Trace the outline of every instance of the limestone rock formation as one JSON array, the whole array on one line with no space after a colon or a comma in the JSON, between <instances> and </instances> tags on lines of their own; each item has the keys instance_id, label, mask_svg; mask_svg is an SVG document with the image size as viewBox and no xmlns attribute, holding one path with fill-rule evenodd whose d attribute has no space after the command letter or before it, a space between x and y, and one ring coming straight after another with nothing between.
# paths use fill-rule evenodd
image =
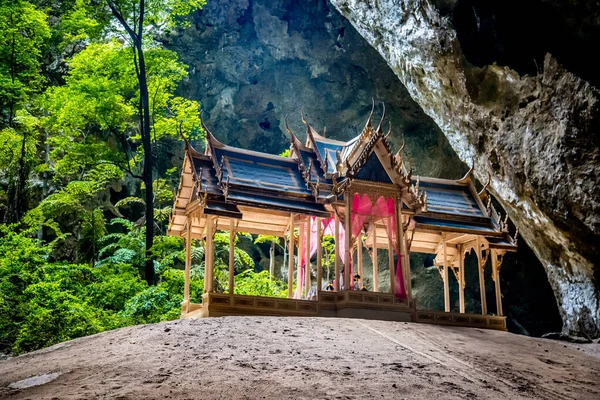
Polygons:
<instances>
[{"instance_id":1,"label":"limestone rock formation","mask_svg":"<svg viewBox=\"0 0 600 400\"><path fill-rule=\"evenodd\" d=\"M418 174L457 178L466 171L465 165L460 161L435 123L423 113L379 55L333 7L322 0L301 1L289 0L232 0L227 2L211 1L195 15L190 28L164 38L167 47L176 51L190 69L189 79L180 87L180 95L201 101L206 123L223 143L276 154L289 147L289 139L284 126L285 115L289 114L289 123L294 133L304 138L306 129L300 121L300 109L304 108L307 118L321 132L327 126L327 136L342 140L353 138L363 127L371 106L372 97L385 103L394 134L394 146L399 149L405 137L407 158Z\"/></svg>"},{"instance_id":2,"label":"limestone rock formation","mask_svg":"<svg viewBox=\"0 0 600 400\"><path fill-rule=\"evenodd\" d=\"M465 58L456 31L449 18L441 14L438 6L451 7L456 1L436 1L436 6L427 0L330 0L338 9L383 57L414 99L441 129L460 158L469 164L474 163L478 178L483 181L491 174L491 189L544 266L555 294L566 332L594 337L600 336L600 268L598 264L600 236L600 92L594 86L562 67L552 55L547 53L535 76L522 75L512 69L493 64L474 66Z\"/></svg>"}]
</instances>

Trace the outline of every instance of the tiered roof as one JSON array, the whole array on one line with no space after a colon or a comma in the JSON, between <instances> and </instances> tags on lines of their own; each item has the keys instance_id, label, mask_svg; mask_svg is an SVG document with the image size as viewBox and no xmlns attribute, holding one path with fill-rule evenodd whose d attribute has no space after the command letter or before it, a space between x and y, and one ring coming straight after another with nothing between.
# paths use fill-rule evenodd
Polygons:
<instances>
[{"instance_id":1,"label":"tiered roof","mask_svg":"<svg viewBox=\"0 0 600 400\"><path fill-rule=\"evenodd\" d=\"M419 231L466 233L491 237L490 245L506 248L515 246L498 214L493 209L485 191L477 193L471 178L472 170L460 181L412 176L412 170L405 168L401 150L393 154L388 139L390 132L383 133L383 116L376 128L372 126L373 109L361 134L347 142L330 139L320 134L301 116L307 128L307 142L303 145L288 127L291 140L290 158L236 148L222 143L207 129L207 144L205 154L201 154L186 142L186 159L169 231L173 234L185 231L186 216L198 208L197 212L240 221L239 230L257 233L266 231L256 228L259 224L268 225L268 233L284 235L289 225L289 215L294 214L329 217L335 205L343 204L344 189L354 182L374 183L396 190L402 198L403 212L412 217ZM433 251L439 241L437 237L428 242L424 240L416 246L424 251ZM257 216L256 208L274 212L263 222ZM245 216L254 212L252 218Z\"/></svg>"}]
</instances>

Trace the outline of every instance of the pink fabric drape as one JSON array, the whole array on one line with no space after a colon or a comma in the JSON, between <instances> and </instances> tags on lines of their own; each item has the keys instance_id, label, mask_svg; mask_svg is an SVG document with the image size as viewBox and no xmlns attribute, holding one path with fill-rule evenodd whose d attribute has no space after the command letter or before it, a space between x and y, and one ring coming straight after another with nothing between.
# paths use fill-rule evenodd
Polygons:
<instances>
[{"instance_id":1,"label":"pink fabric drape","mask_svg":"<svg viewBox=\"0 0 600 400\"><path fill-rule=\"evenodd\" d=\"M315 255L317 251L317 247L319 238L317 236L317 226L316 217L311 217L311 227L310 250L310 254L311 258ZM329 217L331 218L321 220L321 231L323 236L331 236L335 237L335 217ZM342 261L344 263L345 253L345 232L344 227L340 222L339 241L339 250ZM334 277L334 280L340 278L338 277ZM320 290L322 288L317 288Z\"/></svg>"},{"instance_id":2,"label":"pink fabric drape","mask_svg":"<svg viewBox=\"0 0 600 400\"><path fill-rule=\"evenodd\" d=\"M400 247L397 236L396 211L394 200L390 198L379 197L374 205L366 194L361 195L355 194L352 200L351 219L351 243L354 243L358 237L364 224L369 220L374 222L378 220L382 219L386 228L387 235L391 242L397 257L395 276L395 292L396 296L402 299L406 299L406 293L404 285ZM350 269L350 287L353 287L352 255L351 258L347 264Z\"/></svg>"},{"instance_id":3,"label":"pink fabric drape","mask_svg":"<svg viewBox=\"0 0 600 400\"><path fill-rule=\"evenodd\" d=\"M397 257L395 272L395 295L402 299L406 298L402 268L402 255L400 251L400 244L397 237L396 210L394 200L390 198L379 197L374 205L366 194L361 195L355 194L352 200L351 213L351 245L357 240L365 223L383 220L387 235L391 242ZM304 286L307 260L306 259L306 223L303 230L304 234L300 235L298 248L300 276L294 298L301 299ZM339 240L338 244L342 261L345 267L349 268L350 276L350 288L353 289L353 268L352 253L350 253L350 260L346 260L345 247L345 233L344 225L340 224ZM310 242L310 257L314 256L317 250L318 242L316 217L311 217ZM322 234L335 236L335 218L321 219Z\"/></svg>"}]
</instances>

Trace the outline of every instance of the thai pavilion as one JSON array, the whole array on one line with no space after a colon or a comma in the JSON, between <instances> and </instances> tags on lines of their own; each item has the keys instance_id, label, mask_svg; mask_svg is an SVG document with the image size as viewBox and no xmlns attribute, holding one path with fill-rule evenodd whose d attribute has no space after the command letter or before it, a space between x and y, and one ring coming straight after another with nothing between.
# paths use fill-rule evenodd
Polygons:
<instances>
[{"instance_id":1,"label":"thai pavilion","mask_svg":"<svg viewBox=\"0 0 600 400\"><path fill-rule=\"evenodd\" d=\"M506 220L502 221L492 205L486 186L478 193L471 178L472 170L460 180L414 177L405 167L401 150L393 153L381 123L374 129L371 112L362 134L347 142L332 140L319 134L302 118L307 127L307 141L303 145L288 128L291 139L290 158L236 148L220 143L208 129L206 150L203 155L187 143L181 179L168 231L170 235L184 237L186 242L185 284L182 317L202 317L232 315L267 315L353 317L481 327L506 330L506 323L502 311L499 275L504 253L516 250L516 238L509 236ZM236 232L273 235L286 238L288 249L288 298L257 297L235 294L233 245ZM443 282L445 311L420 310L412 297L409 252L433 254ZM229 282L227 293L216 293L214 286L214 235L217 230L230 231ZM466 314L464 293L465 281L464 257L471 252L477 254L481 300L481 314ZM205 247L205 277L202 304L191 304L190 297L191 240L203 240ZM323 235L332 235L335 243L335 270L332 281L324 281L321 244ZM483 270L490 264L496 292L496 315L487 315ZM460 312L450 313L449 272L454 274L459 285ZM380 291L379 270L389 269L389 283L382 285L390 290ZM367 289L362 282L363 268L372 268L372 278ZM379 266L378 250L387 253L387 266ZM372 261L370 266L363 266L363 251L367 251Z\"/></svg>"}]
</instances>

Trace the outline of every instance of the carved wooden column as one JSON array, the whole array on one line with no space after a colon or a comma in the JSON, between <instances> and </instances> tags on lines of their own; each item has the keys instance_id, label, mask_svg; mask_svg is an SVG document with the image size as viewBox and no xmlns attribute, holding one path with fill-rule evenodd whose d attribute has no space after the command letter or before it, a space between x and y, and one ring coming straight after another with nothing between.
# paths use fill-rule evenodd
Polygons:
<instances>
[{"instance_id":1,"label":"carved wooden column","mask_svg":"<svg viewBox=\"0 0 600 400\"><path fill-rule=\"evenodd\" d=\"M318 299L318 294L322 289L322 240L321 236L322 230L322 218L316 218L317 230L317 259L316 263L317 275L317 284L316 289L317 297Z\"/></svg>"},{"instance_id":2,"label":"carved wooden column","mask_svg":"<svg viewBox=\"0 0 600 400\"><path fill-rule=\"evenodd\" d=\"M311 266L310 262L311 232L311 227L312 217L307 215L306 231L305 262L305 298L308 298L308 295L311 288Z\"/></svg>"},{"instance_id":3,"label":"carved wooden column","mask_svg":"<svg viewBox=\"0 0 600 400\"><path fill-rule=\"evenodd\" d=\"M406 268L407 274L406 279L408 292L408 297L412 299L412 288L410 260L410 253L409 244L406 235L404 235L403 242L404 246L404 250L406 255L404 259L406 262Z\"/></svg>"},{"instance_id":4,"label":"carved wooden column","mask_svg":"<svg viewBox=\"0 0 600 400\"><path fill-rule=\"evenodd\" d=\"M390 293L394 293L395 280L394 265L394 252L393 247L392 240L393 239L388 236L388 262L389 266L390 284Z\"/></svg>"},{"instance_id":5,"label":"carved wooden column","mask_svg":"<svg viewBox=\"0 0 600 400\"><path fill-rule=\"evenodd\" d=\"M449 285L448 266L447 247L446 242L444 237L443 244L443 272L444 292L444 296L445 312L450 312L451 308L450 307L450 296Z\"/></svg>"},{"instance_id":6,"label":"carved wooden column","mask_svg":"<svg viewBox=\"0 0 600 400\"><path fill-rule=\"evenodd\" d=\"M351 247L352 243L351 240L352 235L351 224L351 195L349 189L344 193L345 201L345 243L346 246L345 251L344 278L344 290L350 290L350 283L352 278L350 275L351 251L352 251Z\"/></svg>"},{"instance_id":7,"label":"carved wooden column","mask_svg":"<svg viewBox=\"0 0 600 400\"><path fill-rule=\"evenodd\" d=\"M184 296L184 309L187 314L190 309L190 282L191 260L191 244L192 220L188 216L187 221L187 228L185 242L185 251L186 255L185 268Z\"/></svg>"},{"instance_id":8,"label":"carved wooden column","mask_svg":"<svg viewBox=\"0 0 600 400\"><path fill-rule=\"evenodd\" d=\"M458 276L459 294L459 313L465 313L465 302L464 291L465 285L464 262L464 257L462 244L457 246L459 266Z\"/></svg>"},{"instance_id":9,"label":"carved wooden column","mask_svg":"<svg viewBox=\"0 0 600 400\"><path fill-rule=\"evenodd\" d=\"M487 302L485 288L485 277L484 279L485 265L488 257L482 257L481 240L479 235L476 240L477 244L476 252L478 261L478 269L479 279L480 293L481 309L482 315L487 315Z\"/></svg>"},{"instance_id":10,"label":"carved wooden column","mask_svg":"<svg viewBox=\"0 0 600 400\"><path fill-rule=\"evenodd\" d=\"M503 260L504 252L496 249L491 249L492 265L492 277L494 281L495 285L496 298L497 316L503 316L501 296L500 280L499 275L500 268Z\"/></svg>"},{"instance_id":11,"label":"carved wooden column","mask_svg":"<svg viewBox=\"0 0 600 400\"><path fill-rule=\"evenodd\" d=\"M378 270L377 247L377 231L375 223L373 223L373 245L372 243L373 249L373 291L376 292L378 291Z\"/></svg>"},{"instance_id":12,"label":"carved wooden column","mask_svg":"<svg viewBox=\"0 0 600 400\"><path fill-rule=\"evenodd\" d=\"M335 212L334 210L335 216L335 254L334 273L335 291L340 291L340 263L341 257L339 244L340 246L340 224L339 217L336 210Z\"/></svg>"},{"instance_id":13,"label":"carved wooden column","mask_svg":"<svg viewBox=\"0 0 600 400\"><path fill-rule=\"evenodd\" d=\"M235 223L234 219L230 219L230 233L229 256L229 287L228 294L234 294L234 265L235 255L234 251L235 251L234 247L236 231L235 233Z\"/></svg>"},{"instance_id":14,"label":"carved wooden column","mask_svg":"<svg viewBox=\"0 0 600 400\"><path fill-rule=\"evenodd\" d=\"M409 252L407 244L404 237L404 220L402 214L402 202L401 198L397 198L395 203L397 235L397 246L401 254L400 257L406 293L408 298L412 297L411 279L410 262Z\"/></svg>"},{"instance_id":15,"label":"carved wooden column","mask_svg":"<svg viewBox=\"0 0 600 400\"><path fill-rule=\"evenodd\" d=\"M304 223L300 223L299 230L299 237L298 258L298 262L296 274L296 280L297 288L300 288L303 284L301 274L302 267L301 266L301 258L303 257L303 253L301 252L305 251L305 249L302 245L303 238L305 237L305 225ZM301 291L299 291L299 296L301 296Z\"/></svg>"},{"instance_id":16,"label":"carved wooden column","mask_svg":"<svg viewBox=\"0 0 600 400\"><path fill-rule=\"evenodd\" d=\"M358 271L357 272L360 277L359 282L358 280L357 285L359 285L358 289L362 289L363 275L363 259L362 261L363 253L363 249L362 232L363 231L359 232L359 236L357 238L357 267Z\"/></svg>"},{"instance_id":17,"label":"carved wooden column","mask_svg":"<svg viewBox=\"0 0 600 400\"><path fill-rule=\"evenodd\" d=\"M214 272L214 222L213 218L209 216L207 219L206 237L205 260L205 280L204 284L205 288L205 293L212 293L214 284L213 280Z\"/></svg>"},{"instance_id":18,"label":"carved wooden column","mask_svg":"<svg viewBox=\"0 0 600 400\"><path fill-rule=\"evenodd\" d=\"M291 214L290 219L289 230L290 236L288 242L288 298L293 298L293 280L294 258L294 214Z\"/></svg>"}]
</instances>

